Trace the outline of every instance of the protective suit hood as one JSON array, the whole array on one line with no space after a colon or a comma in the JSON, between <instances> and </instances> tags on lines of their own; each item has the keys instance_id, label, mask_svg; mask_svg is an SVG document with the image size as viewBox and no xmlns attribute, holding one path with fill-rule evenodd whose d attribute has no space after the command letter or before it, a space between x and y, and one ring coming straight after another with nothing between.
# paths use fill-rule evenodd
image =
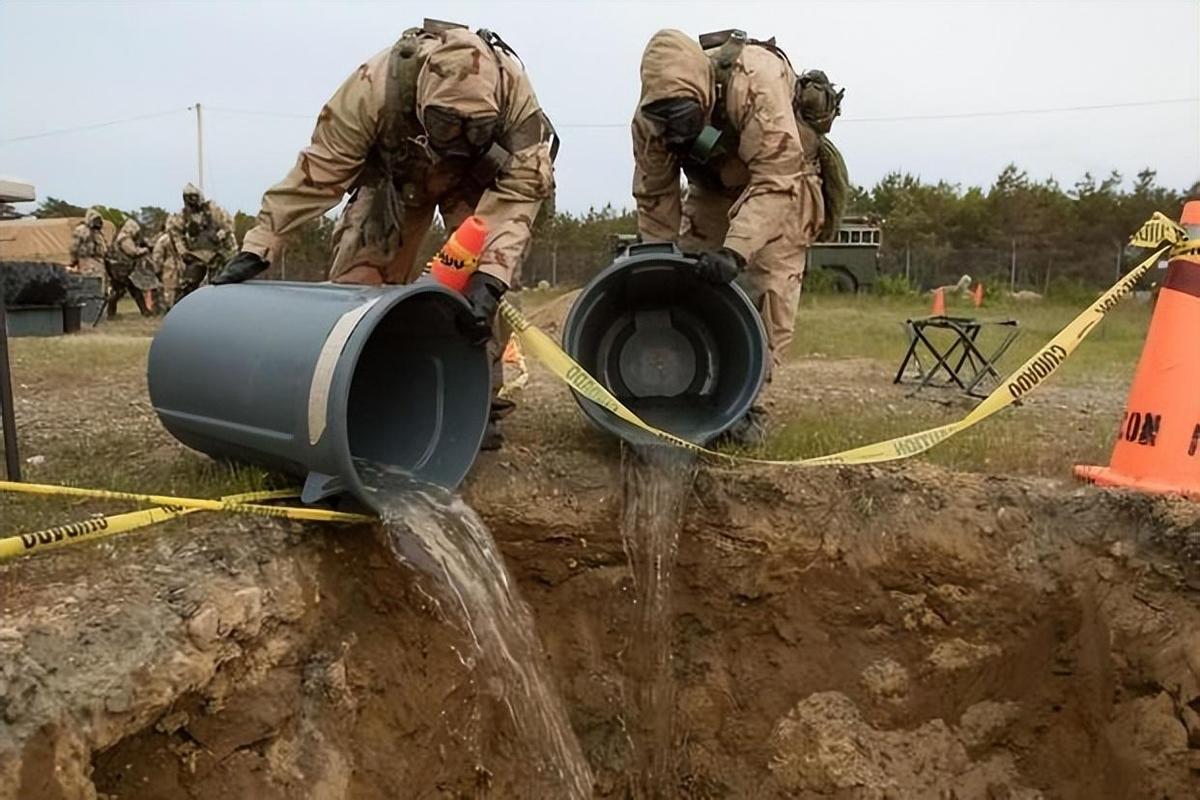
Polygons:
<instances>
[{"instance_id":1,"label":"protective suit hood","mask_svg":"<svg viewBox=\"0 0 1200 800\"><path fill-rule=\"evenodd\" d=\"M85 213L84 222L89 227L94 227L94 223L101 220L101 217L98 211L94 208L89 208Z\"/></svg>"},{"instance_id":2,"label":"protective suit hood","mask_svg":"<svg viewBox=\"0 0 1200 800\"><path fill-rule=\"evenodd\" d=\"M124 223L120 231L120 235L135 238L140 234L140 225L134 218L128 218Z\"/></svg>"},{"instance_id":3,"label":"protective suit hood","mask_svg":"<svg viewBox=\"0 0 1200 800\"><path fill-rule=\"evenodd\" d=\"M202 204L204 201L204 197L200 189L193 184L189 182L183 189L182 195L185 200L189 195L198 197L198 203Z\"/></svg>"},{"instance_id":4,"label":"protective suit hood","mask_svg":"<svg viewBox=\"0 0 1200 800\"><path fill-rule=\"evenodd\" d=\"M642 57L640 69L642 90L639 102L639 109L650 103L667 98L688 97L697 100L706 114L711 113L714 102L715 91L710 61L696 41L680 30L668 29L657 32L650 38Z\"/></svg>"},{"instance_id":5,"label":"protective suit hood","mask_svg":"<svg viewBox=\"0 0 1200 800\"><path fill-rule=\"evenodd\" d=\"M499 116L503 108L500 95L501 73L497 58L490 48L479 36L464 29L454 29L441 33L442 42L431 51L418 76L417 89L417 115L423 121L426 107L436 106L454 109L463 117Z\"/></svg>"}]
</instances>

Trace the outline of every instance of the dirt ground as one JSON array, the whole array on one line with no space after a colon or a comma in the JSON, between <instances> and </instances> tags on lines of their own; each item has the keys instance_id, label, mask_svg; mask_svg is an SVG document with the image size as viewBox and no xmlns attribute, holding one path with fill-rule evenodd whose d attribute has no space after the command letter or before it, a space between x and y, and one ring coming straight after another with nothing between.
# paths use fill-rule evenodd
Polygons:
<instances>
[{"instance_id":1,"label":"dirt ground","mask_svg":"<svg viewBox=\"0 0 1200 800\"><path fill-rule=\"evenodd\" d=\"M1184 501L1101 492L1054 480L957 472L919 460L880 467L791 470L702 468L690 498L681 542L672 641L678 705L674 753L677 796L684 798L1192 798L1200 792L1200 510ZM197 515L155 528L0 565L0 798L387 798L528 797L522 764L506 757L511 728L459 657L463 632L430 601L422 576L394 566L377 530ZM619 444L584 425L565 392L537 369L508 425L506 449L480 458L464 494L490 526L529 605L601 797L627 797L632 756L628 735L631 584L620 536ZM28 478L191 490L208 467L163 434L146 399L142 360L149 330L132 322L71 342L16 348L23 454L45 456ZM886 394L881 362L808 359L788 365L774 390L777 416L814 399L844 403L870 389ZM0 516L70 521L102 507L0 498ZM94 335L111 337L112 363L89 357L62 375L43 370L47 349L90 346ZM1119 414L1121 396L1095 397L1097 411ZM78 465L97 450L123 463ZM536 313L547 327L565 307ZM885 402L909 403L898 389Z\"/></svg>"}]
</instances>

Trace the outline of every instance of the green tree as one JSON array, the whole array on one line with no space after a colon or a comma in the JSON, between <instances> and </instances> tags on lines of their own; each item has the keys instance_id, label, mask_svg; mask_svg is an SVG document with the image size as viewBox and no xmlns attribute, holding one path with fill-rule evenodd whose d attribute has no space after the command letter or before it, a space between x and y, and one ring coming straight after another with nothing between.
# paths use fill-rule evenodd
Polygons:
<instances>
[{"instance_id":1,"label":"green tree","mask_svg":"<svg viewBox=\"0 0 1200 800\"><path fill-rule=\"evenodd\" d=\"M84 216L86 209L55 197L48 197L39 204L34 214L35 217L45 219L51 218L80 217Z\"/></svg>"}]
</instances>

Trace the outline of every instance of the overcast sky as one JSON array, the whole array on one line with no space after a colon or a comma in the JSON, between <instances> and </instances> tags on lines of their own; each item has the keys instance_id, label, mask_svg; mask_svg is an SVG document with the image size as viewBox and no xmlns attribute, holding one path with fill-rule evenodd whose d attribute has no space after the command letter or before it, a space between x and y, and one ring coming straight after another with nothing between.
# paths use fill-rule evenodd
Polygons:
<instances>
[{"instance_id":1,"label":"overcast sky","mask_svg":"<svg viewBox=\"0 0 1200 800\"><path fill-rule=\"evenodd\" d=\"M638 61L645 41L657 29L673 26L694 34L736 25L755 37L776 36L798 69L821 68L847 90L841 118L832 131L856 183L869 186L892 169L910 171L925 179L987 186L1006 162L1015 161L1036 178L1053 176L1069 187L1083 172L1132 174L1146 166L1157 169L1162 183L1184 189L1200 175L1200 0L1165 2L779 2L439 2L435 3L169 2L0 2L0 172L35 182L39 198L53 195L81 204L179 207L181 185L196 178L196 117L185 108L198 101L204 106L205 189L228 210L256 211L261 191L284 175L307 140L320 105L353 69L427 14L497 31L523 56L542 104L563 135L557 171L560 208L580 210L607 202L627 206L632 168L628 123L638 95ZM1191 98L1190 102L1111 109L939 119L878 120L886 118L1091 106ZM14 141L21 137L168 111L141 121Z\"/></svg>"}]
</instances>

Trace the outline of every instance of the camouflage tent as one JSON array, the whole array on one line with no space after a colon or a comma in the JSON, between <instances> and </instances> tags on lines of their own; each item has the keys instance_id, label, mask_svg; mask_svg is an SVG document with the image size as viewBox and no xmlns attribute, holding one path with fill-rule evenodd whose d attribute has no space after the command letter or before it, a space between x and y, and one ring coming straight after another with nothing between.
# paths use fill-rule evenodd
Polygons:
<instances>
[{"instance_id":1,"label":"camouflage tent","mask_svg":"<svg viewBox=\"0 0 1200 800\"><path fill-rule=\"evenodd\" d=\"M0 262L22 261L27 262L46 262L69 265L73 229L84 220L82 216L69 218L0 220ZM111 243L115 236L115 226L106 219L103 224L105 240Z\"/></svg>"}]
</instances>

